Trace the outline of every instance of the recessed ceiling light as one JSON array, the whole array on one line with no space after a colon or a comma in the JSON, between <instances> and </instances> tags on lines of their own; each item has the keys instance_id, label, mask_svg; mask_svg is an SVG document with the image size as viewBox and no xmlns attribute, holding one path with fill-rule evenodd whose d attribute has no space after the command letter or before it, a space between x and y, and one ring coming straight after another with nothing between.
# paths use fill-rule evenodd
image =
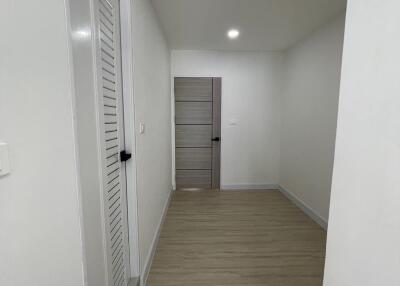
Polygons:
<instances>
[{"instance_id":1,"label":"recessed ceiling light","mask_svg":"<svg viewBox=\"0 0 400 286\"><path fill-rule=\"evenodd\" d=\"M239 36L240 32L236 29L232 29L227 32L227 36L231 39L235 39Z\"/></svg>"}]
</instances>

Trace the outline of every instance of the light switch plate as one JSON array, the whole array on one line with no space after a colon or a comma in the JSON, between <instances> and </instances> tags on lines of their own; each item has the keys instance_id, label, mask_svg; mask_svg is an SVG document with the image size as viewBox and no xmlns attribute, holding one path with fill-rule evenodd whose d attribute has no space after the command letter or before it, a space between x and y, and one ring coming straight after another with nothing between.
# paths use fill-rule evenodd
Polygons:
<instances>
[{"instance_id":1,"label":"light switch plate","mask_svg":"<svg viewBox=\"0 0 400 286\"><path fill-rule=\"evenodd\" d=\"M144 134L145 132L145 124L144 123L140 123L139 128L139 130L140 134Z\"/></svg>"},{"instance_id":2,"label":"light switch plate","mask_svg":"<svg viewBox=\"0 0 400 286\"><path fill-rule=\"evenodd\" d=\"M8 146L6 143L2 142L0 142L0 176L2 176L6 175L10 173L10 168L9 157Z\"/></svg>"}]
</instances>

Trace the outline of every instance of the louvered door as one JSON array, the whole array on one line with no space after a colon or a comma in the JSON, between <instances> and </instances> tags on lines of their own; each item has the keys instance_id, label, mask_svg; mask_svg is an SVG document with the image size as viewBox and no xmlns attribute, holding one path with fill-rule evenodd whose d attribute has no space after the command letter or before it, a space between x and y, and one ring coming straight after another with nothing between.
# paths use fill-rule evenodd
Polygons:
<instances>
[{"instance_id":1,"label":"louvered door","mask_svg":"<svg viewBox=\"0 0 400 286\"><path fill-rule=\"evenodd\" d=\"M98 42L97 53L100 117L102 128L102 153L104 192L103 202L105 230L107 251L108 281L110 286L126 286L129 275L129 256L127 218L126 189L125 167L120 158L120 153L124 148L123 111L121 65L120 31L119 20L119 0L95 0L97 13L96 18Z\"/></svg>"}]
</instances>

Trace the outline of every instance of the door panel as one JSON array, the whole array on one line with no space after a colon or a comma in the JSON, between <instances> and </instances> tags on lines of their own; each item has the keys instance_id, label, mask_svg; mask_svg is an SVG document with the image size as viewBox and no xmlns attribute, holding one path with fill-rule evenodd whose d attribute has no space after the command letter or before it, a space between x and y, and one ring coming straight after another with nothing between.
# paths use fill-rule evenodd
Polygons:
<instances>
[{"instance_id":1,"label":"door panel","mask_svg":"<svg viewBox=\"0 0 400 286\"><path fill-rule=\"evenodd\" d=\"M212 179L211 170L177 170L176 175L177 187L178 189L189 188L193 188L210 189L211 187Z\"/></svg>"},{"instance_id":2,"label":"door panel","mask_svg":"<svg viewBox=\"0 0 400 286\"><path fill-rule=\"evenodd\" d=\"M103 149L102 148L103 180L104 184L103 193L105 243L107 250L108 286L126 286L129 276L129 251L128 242L126 189L125 166L120 159L120 153L124 148L124 126L123 122L121 58L119 14L119 0L96 0L94 9L97 29L97 80L99 84L99 99L100 120L102 124L102 132L101 137Z\"/></svg>"},{"instance_id":3,"label":"door panel","mask_svg":"<svg viewBox=\"0 0 400 286\"><path fill-rule=\"evenodd\" d=\"M191 188L202 189L219 188L220 174L220 140L212 140L214 137L219 139L220 133L221 79L217 78L174 78L175 90L175 133L176 159L176 183L178 189Z\"/></svg>"},{"instance_id":4,"label":"door panel","mask_svg":"<svg viewBox=\"0 0 400 286\"><path fill-rule=\"evenodd\" d=\"M211 170L211 159L212 157L211 148L176 148L176 170L183 170L185 169L190 170L198 169L196 170Z\"/></svg>"},{"instance_id":5,"label":"door panel","mask_svg":"<svg viewBox=\"0 0 400 286\"><path fill-rule=\"evenodd\" d=\"M221 98L222 82L221 78L214 78L213 83L213 119L212 138L221 138ZM212 157L213 155L212 164L212 188L215 189L220 187L220 162L221 146L220 141L212 141Z\"/></svg>"},{"instance_id":6,"label":"door panel","mask_svg":"<svg viewBox=\"0 0 400 286\"><path fill-rule=\"evenodd\" d=\"M212 88L212 78L177 78L175 82L175 99L177 102L182 101L206 101L211 102L213 93Z\"/></svg>"},{"instance_id":7,"label":"door panel","mask_svg":"<svg viewBox=\"0 0 400 286\"><path fill-rule=\"evenodd\" d=\"M212 124L212 102L176 102L175 108L176 116L176 124Z\"/></svg>"},{"instance_id":8,"label":"door panel","mask_svg":"<svg viewBox=\"0 0 400 286\"><path fill-rule=\"evenodd\" d=\"M212 125L176 125L176 147L212 147Z\"/></svg>"}]
</instances>

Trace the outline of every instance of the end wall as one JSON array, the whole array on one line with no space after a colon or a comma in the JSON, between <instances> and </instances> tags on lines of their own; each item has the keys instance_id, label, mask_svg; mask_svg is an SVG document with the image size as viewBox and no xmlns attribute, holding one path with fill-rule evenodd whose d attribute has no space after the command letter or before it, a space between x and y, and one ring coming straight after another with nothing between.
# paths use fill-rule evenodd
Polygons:
<instances>
[{"instance_id":1,"label":"end wall","mask_svg":"<svg viewBox=\"0 0 400 286\"><path fill-rule=\"evenodd\" d=\"M282 54L278 52L229 52L207 51L194 51L174 50L172 54L172 78L177 77L222 77L221 150L221 188L264 188L270 185L279 185L279 156L280 150L279 146L281 69Z\"/></svg>"},{"instance_id":2,"label":"end wall","mask_svg":"<svg viewBox=\"0 0 400 286\"><path fill-rule=\"evenodd\" d=\"M328 218L335 140L340 79L341 63L345 17L343 15L333 22L323 27L287 51L285 55L285 65L283 78L282 107L280 183L283 189L289 192L310 209L326 223Z\"/></svg>"}]
</instances>

